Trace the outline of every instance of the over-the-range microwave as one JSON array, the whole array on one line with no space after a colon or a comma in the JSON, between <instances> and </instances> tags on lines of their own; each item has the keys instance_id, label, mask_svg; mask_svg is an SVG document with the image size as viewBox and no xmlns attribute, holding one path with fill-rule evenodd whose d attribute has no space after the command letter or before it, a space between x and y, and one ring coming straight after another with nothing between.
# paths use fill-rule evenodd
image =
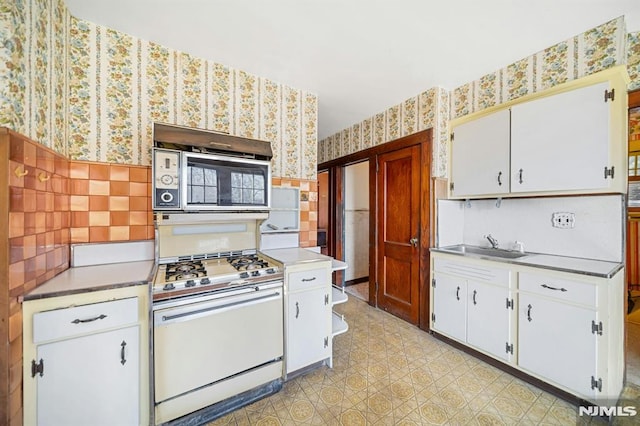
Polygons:
<instances>
[{"instance_id":1,"label":"over-the-range microwave","mask_svg":"<svg viewBox=\"0 0 640 426\"><path fill-rule=\"evenodd\" d=\"M152 165L152 205L154 210L161 211L264 211L270 208L271 168L271 161L206 153L183 151L154 147Z\"/></svg>"}]
</instances>

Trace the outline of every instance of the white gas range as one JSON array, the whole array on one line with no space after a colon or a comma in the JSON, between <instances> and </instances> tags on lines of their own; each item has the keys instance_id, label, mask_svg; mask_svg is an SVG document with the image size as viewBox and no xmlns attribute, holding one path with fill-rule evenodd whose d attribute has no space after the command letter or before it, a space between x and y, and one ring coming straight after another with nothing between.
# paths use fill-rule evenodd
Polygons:
<instances>
[{"instance_id":1,"label":"white gas range","mask_svg":"<svg viewBox=\"0 0 640 426\"><path fill-rule=\"evenodd\" d=\"M259 225L267 216L266 212L236 213L156 213L156 236L157 268L154 280L151 284L153 328L153 392L155 424L203 424L229 411L280 390L282 386L284 346L283 335L283 277L282 266L261 255L256 248L259 237Z\"/></svg>"}]
</instances>

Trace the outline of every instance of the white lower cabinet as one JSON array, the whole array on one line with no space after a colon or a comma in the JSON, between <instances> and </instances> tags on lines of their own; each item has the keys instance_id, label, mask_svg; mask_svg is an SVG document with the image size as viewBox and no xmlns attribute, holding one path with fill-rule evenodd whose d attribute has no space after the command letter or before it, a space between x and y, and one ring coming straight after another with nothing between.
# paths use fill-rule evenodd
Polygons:
<instances>
[{"instance_id":1,"label":"white lower cabinet","mask_svg":"<svg viewBox=\"0 0 640 426\"><path fill-rule=\"evenodd\" d=\"M132 326L126 328L69 339L41 345L37 349L37 358L43 374L37 378L37 417L39 425L139 425L139 326Z\"/></svg>"},{"instance_id":2,"label":"white lower cabinet","mask_svg":"<svg viewBox=\"0 0 640 426\"><path fill-rule=\"evenodd\" d=\"M485 283L478 281L470 281L468 287L467 330L467 343L508 362L514 353L514 339L511 335L511 329L513 309L513 300L507 287Z\"/></svg>"},{"instance_id":3,"label":"white lower cabinet","mask_svg":"<svg viewBox=\"0 0 640 426\"><path fill-rule=\"evenodd\" d=\"M285 265L286 311L285 316L286 320L285 327L286 336L285 345L285 358L286 372L285 376L318 362L331 359L332 353L332 290L330 277L331 271L331 261L323 261L304 264Z\"/></svg>"},{"instance_id":4,"label":"white lower cabinet","mask_svg":"<svg viewBox=\"0 0 640 426\"><path fill-rule=\"evenodd\" d=\"M462 342L466 342L467 300L467 284L465 279L448 275L444 273L435 272L434 279L432 319L432 328L437 331Z\"/></svg>"},{"instance_id":5,"label":"white lower cabinet","mask_svg":"<svg viewBox=\"0 0 640 426\"><path fill-rule=\"evenodd\" d=\"M521 293L519 303L519 366L532 373L549 379L582 395L596 396L595 390L591 386L591 377L596 374L596 364L597 336L591 332L591 321L596 318L595 311L534 295Z\"/></svg>"},{"instance_id":6,"label":"white lower cabinet","mask_svg":"<svg viewBox=\"0 0 640 426\"><path fill-rule=\"evenodd\" d=\"M149 423L148 352L140 350L148 346L148 322L147 285L27 301L23 303L24 403L24 425L123 425L144 425Z\"/></svg>"},{"instance_id":7,"label":"white lower cabinet","mask_svg":"<svg viewBox=\"0 0 640 426\"><path fill-rule=\"evenodd\" d=\"M511 323L514 313L510 285L511 277L508 270L485 263L469 263L435 258L432 285L432 329L502 360L511 361L514 348Z\"/></svg>"},{"instance_id":8,"label":"white lower cabinet","mask_svg":"<svg viewBox=\"0 0 640 426\"><path fill-rule=\"evenodd\" d=\"M329 304L325 304L325 298L328 289L322 288L294 293L289 296L288 324L290 325L288 336L287 373L292 372L311 364L330 357L330 345L331 335L323 322L323 318L331 318L331 309Z\"/></svg>"},{"instance_id":9,"label":"white lower cabinet","mask_svg":"<svg viewBox=\"0 0 640 426\"><path fill-rule=\"evenodd\" d=\"M432 253L432 316L431 329L467 345L580 398L596 403L616 401L622 389L624 372L623 343L624 269L610 278L606 278L517 265L507 265L496 262Z\"/></svg>"}]
</instances>

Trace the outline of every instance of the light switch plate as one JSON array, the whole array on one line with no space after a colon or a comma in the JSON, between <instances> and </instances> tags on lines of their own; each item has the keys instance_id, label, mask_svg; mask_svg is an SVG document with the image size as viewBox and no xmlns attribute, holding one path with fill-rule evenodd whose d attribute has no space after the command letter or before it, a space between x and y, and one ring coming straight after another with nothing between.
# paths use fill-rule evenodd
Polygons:
<instances>
[{"instance_id":1,"label":"light switch plate","mask_svg":"<svg viewBox=\"0 0 640 426\"><path fill-rule=\"evenodd\" d=\"M567 212L554 212L552 215L552 226L558 228L565 229L574 228L575 224L575 213Z\"/></svg>"}]
</instances>

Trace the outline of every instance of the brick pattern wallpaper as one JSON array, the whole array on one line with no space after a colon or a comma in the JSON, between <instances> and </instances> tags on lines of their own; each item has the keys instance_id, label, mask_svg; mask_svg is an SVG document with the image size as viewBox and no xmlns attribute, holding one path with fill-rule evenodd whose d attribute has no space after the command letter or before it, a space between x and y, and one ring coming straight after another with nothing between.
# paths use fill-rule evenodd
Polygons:
<instances>
[{"instance_id":1,"label":"brick pattern wallpaper","mask_svg":"<svg viewBox=\"0 0 640 426\"><path fill-rule=\"evenodd\" d=\"M69 175L70 243L96 243L100 242L146 240L154 238L153 214L151 206L151 169L147 166L137 166L78 161L71 161ZM300 247L312 247L316 245L318 193L317 182L298 179L272 178L273 186L291 186L300 188Z\"/></svg>"},{"instance_id":2,"label":"brick pattern wallpaper","mask_svg":"<svg viewBox=\"0 0 640 426\"><path fill-rule=\"evenodd\" d=\"M297 179L277 178L273 178L272 181L273 186L292 187L299 187L300 191L300 220L299 247L314 247L317 245L318 203L318 188L317 181L312 181Z\"/></svg>"},{"instance_id":3,"label":"brick pattern wallpaper","mask_svg":"<svg viewBox=\"0 0 640 426\"><path fill-rule=\"evenodd\" d=\"M70 238L72 243L92 243L114 241L144 240L154 238L153 219L151 207L151 172L149 167L77 161L70 161Z\"/></svg>"},{"instance_id":4,"label":"brick pattern wallpaper","mask_svg":"<svg viewBox=\"0 0 640 426\"><path fill-rule=\"evenodd\" d=\"M9 168L8 189L9 193L8 218L8 287L2 286L2 298L8 299L8 312L2 316L8 316L8 336L1 336L9 345L8 360L3 360L2 364L8 366L9 386L8 405L11 424L20 424L22 417L22 318L20 297L69 267L70 240L69 235L70 216L69 211L69 164L66 158L42 146L15 133L8 133L8 137L0 137L0 143L10 143L8 164Z\"/></svg>"}]
</instances>

